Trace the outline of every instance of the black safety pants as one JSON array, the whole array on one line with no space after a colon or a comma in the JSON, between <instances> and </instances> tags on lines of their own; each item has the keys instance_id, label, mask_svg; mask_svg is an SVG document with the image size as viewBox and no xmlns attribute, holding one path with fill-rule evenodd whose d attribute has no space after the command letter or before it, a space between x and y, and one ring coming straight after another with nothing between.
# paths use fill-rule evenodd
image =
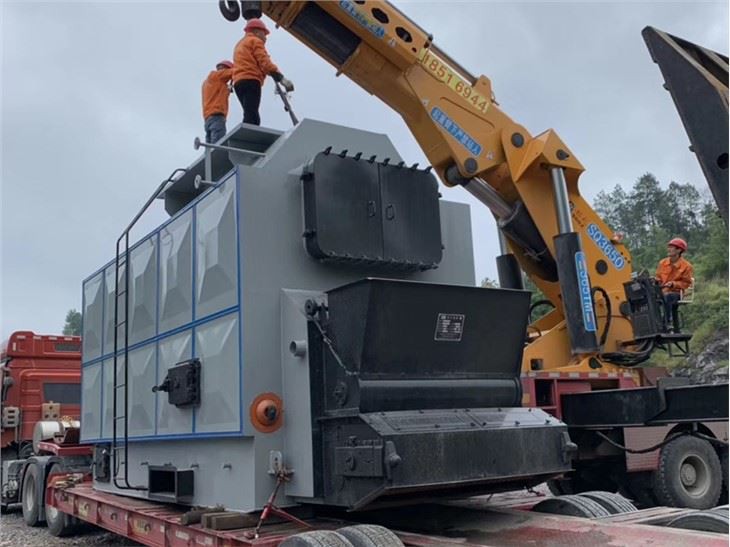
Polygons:
<instances>
[{"instance_id":1,"label":"black safety pants","mask_svg":"<svg viewBox=\"0 0 730 547\"><path fill-rule=\"evenodd\" d=\"M681 298L680 293L674 292L670 292L663 295L665 310L665 319L668 327L673 329L676 333L679 331L678 303Z\"/></svg>"},{"instance_id":2,"label":"black safety pants","mask_svg":"<svg viewBox=\"0 0 730 547\"><path fill-rule=\"evenodd\" d=\"M242 122L258 126L261 122L259 114L259 109L261 98L261 83L257 80L240 80L234 84L235 93L241 104L244 114Z\"/></svg>"}]
</instances>

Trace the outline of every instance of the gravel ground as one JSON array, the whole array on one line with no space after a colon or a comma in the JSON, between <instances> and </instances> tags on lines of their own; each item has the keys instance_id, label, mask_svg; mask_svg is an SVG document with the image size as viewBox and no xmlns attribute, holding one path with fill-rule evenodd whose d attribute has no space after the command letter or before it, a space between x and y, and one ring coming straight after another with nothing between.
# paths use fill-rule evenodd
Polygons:
<instances>
[{"instance_id":1,"label":"gravel ground","mask_svg":"<svg viewBox=\"0 0 730 547\"><path fill-rule=\"evenodd\" d=\"M50 535L45 527L29 527L25 525L19 506L17 511L0 516L0 547L50 547L73 546L88 547L93 546L116 547L138 546L140 544L120 537L116 535L97 528L84 529L78 536L62 538L57 538Z\"/></svg>"}]
</instances>

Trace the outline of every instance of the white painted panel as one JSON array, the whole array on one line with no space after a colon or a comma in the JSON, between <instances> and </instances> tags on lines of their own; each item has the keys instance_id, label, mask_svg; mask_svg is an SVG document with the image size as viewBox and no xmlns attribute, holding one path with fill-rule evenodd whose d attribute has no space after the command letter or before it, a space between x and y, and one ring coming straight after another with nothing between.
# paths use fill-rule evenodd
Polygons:
<instances>
[{"instance_id":1,"label":"white painted panel","mask_svg":"<svg viewBox=\"0 0 730 547\"><path fill-rule=\"evenodd\" d=\"M129 352L128 390L129 404L129 436L149 436L154 434L155 401L156 397L152 389L156 384L156 343ZM125 393L122 388L120 394Z\"/></svg>"},{"instance_id":2,"label":"white painted panel","mask_svg":"<svg viewBox=\"0 0 730 547\"><path fill-rule=\"evenodd\" d=\"M114 275L117 267L113 264L106 268L104 275L105 279L104 298L105 302L104 309L104 342L103 355L113 354L114 350L114 341L113 334L114 330L115 314L114 306L116 285ZM116 322L121 324L125 317L125 307L124 294L119 299L119 305ZM119 290L123 291L124 285L125 265L122 261L120 265L119 278ZM124 325L118 329L119 335L117 343L119 349L124 349Z\"/></svg>"},{"instance_id":3,"label":"white painted panel","mask_svg":"<svg viewBox=\"0 0 730 547\"><path fill-rule=\"evenodd\" d=\"M82 356L83 362L87 362L92 360L101 356L102 326L103 304L103 277L101 271L97 275L85 282L83 288L84 300L83 321Z\"/></svg>"},{"instance_id":4,"label":"white painted panel","mask_svg":"<svg viewBox=\"0 0 730 547\"><path fill-rule=\"evenodd\" d=\"M81 441L97 439L100 437L101 415L101 370L102 366L100 362L93 365L82 368L82 398L81 421Z\"/></svg>"},{"instance_id":5,"label":"white painted panel","mask_svg":"<svg viewBox=\"0 0 730 547\"><path fill-rule=\"evenodd\" d=\"M192 209L165 227L160 232L160 275L159 330L162 334L192 321Z\"/></svg>"},{"instance_id":6,"label":"white painted panel","mask_svg":"<svg viewBox=\"0 0 730 547\"><path fill-rule=\"evenodd\" d=\"M196 433L211 432L236 431L240 429L240 380L238 315L234 313L215 320L196 328L196 354L201 362L201 404L196 413Z\"/></svg>"},{"instance_id":7,"label":"white painted panel","mask_svg":"<svg viewBox=\"0 0 730 547\"><path fill-rule=\"evenodd\" d=\"M192 426L193 408L178 408L174 405L168 404L168 392L157 392L157 435L192 434ZM192 331L186 331L159 341L159 366L158 378L159 384L163 381L169 368L177 363L190 359L192 346Z\"/></svg>"},{"instance_id":8,"label":"white painted panel","mask_svg":"<svg viewBox=\"0 0 730 547\"><path fill-rule=\"evenodd\" d=\"M235 179L230 180L211 192L196 207L197 212L196 231L196 320L226 308L237 304L237 233L235 211Z\"/></svg>"},{"instance_id":9,"label":"white painted panel","mask_svg":"<svg viewBox=\"0 0 730 547\"><path fill-rule=\"evenodd\" d=\"M155 235L130 251L129 294L129 309L130 313L129 334L129 341L130 345L155 336L156 332L157 300L157 236Z\"/></svg>"},{"instance_id":10,"label":"white painted panel","mask_svg":"<svg viewBox=\"0 0 730 547\"><path fill-rule=\"evenodd\" d=\"M114 364L113 359L107 359L103 361L103 391L102 438L108 439L112 437L113 429L113 375ZM117 415L122 416L124 412L124 389L117 389ZM121 384L124 378L123 374L124 360L123 356L119 356L117 363L117 384ZM118 419L117 424L118 431L117 434L117 439L123 439L123 421Z\"/></svg>"}]
</instances>

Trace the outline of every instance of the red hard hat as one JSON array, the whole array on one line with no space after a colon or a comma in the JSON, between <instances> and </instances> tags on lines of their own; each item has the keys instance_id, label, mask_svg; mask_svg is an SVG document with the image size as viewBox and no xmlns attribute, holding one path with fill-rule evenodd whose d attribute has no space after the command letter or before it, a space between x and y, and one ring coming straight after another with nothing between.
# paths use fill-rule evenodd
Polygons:
<instances>
[{"instance_id":1,"label":"red hard hat","mask_svg":"<svg viewBox=\"0 0 730 547\"><path fill-rule=\"evenodd\" d=\"M686 242L683 239L679 238L672 238L667 244L678 248L685 252L686 252L688 247Z\"/></svg>"},{"instance_id":2,"label":"red hard hat","mask_svg":"<svg viewBox=\"0 0 730 547\"><path fill-rule=\"evenodd\" d=\"M269 30L267 28L264 22L260 19L250 19L247 23L244 29L245 32L248 32L254 29L258 29L263 30L267 34L269 34Z\"/></svg>"},{"instance_id":3,"label":"red hard hat","mask_svg":"<svg viewBox=\"0 0 730 547\"><path fill-rule=\"evenodd\" d=\"M216 66L216 67L222 65L226 67L227 68L233 68L233 66L234 66L232 62L228 60L223 60L219 62L218 62Z\"/></svg>"}]
</instances>

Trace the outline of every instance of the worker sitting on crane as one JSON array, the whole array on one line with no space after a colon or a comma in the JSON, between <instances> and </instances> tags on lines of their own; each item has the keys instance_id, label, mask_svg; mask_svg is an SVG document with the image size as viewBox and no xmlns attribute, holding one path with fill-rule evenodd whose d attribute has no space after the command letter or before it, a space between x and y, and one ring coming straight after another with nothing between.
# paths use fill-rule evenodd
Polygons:
<instances>
[{"instance_id":1,"label":"worker sitting on crane","mask_svg":"<svg viewBox=\"0 0 730 547\"><path fill-rule=\"evenodd\" d=\"M682 238L673 238L667 244L667 258L660 260L656 272L656 279L662 289L665 308L665 320L670 332L679 330L679 323L677 313L677 308L683 292L693 284L693 268L689 261L683 258L682 254L687 251L687 244Z\"/></svg>"},{"instance_id":2,"label":"worker sitting on crane","mask_svg":"<svg viewBox=\"0 0 730 547\"><path fill-rule=\"evenodd\" d=\"M240 102L244 113L243 122L255 125L260 125L259 107L261 98L261 89L267 75L271 75L276 82L282 84L288 93L294 90L293 84L280 73L278 68L272 61L265 47L265 43L269 32L264 22L259 19L250 19L244 28L245 36L236 44L234 52L233 83L235 92Z\"/></svg>"},{"instance_id":3,"label":"worker sitting on crane","mask_svg":"<svg viewBox=\"0 0 730 547\"><path fill-rule=\"evenodd\" d=\"M206 143L214 143L221 139L226 133L226 121L228 110L228 96L230 92L228 84L231 80L233 72L233 62L224 59L216 65L216 70L210 72L202 86L202 101Z\"/></svg>"}]
</instances>

